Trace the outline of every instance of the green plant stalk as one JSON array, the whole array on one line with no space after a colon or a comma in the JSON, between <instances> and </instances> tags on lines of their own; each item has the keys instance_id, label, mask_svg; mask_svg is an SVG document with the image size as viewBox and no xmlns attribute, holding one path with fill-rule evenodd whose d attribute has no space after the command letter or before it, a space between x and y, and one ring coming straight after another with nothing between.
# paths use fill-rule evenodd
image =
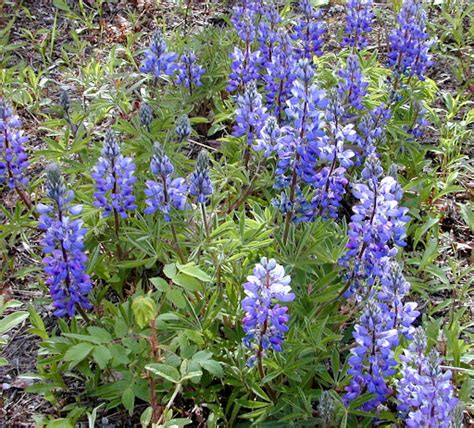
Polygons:
<instances>
[{"instance_id":1,"label":"green plant stalk","mask_svg":"<svg viewBox=\"0 0 474 428\"><path fill-rule=\"evenodd\" d=\"M208 222L207 218L205 205L204 203L200 203L201 213L202 215L205 232L206 238L209 239L210 233L209 225Z\"/></svg>"}]
</instances>

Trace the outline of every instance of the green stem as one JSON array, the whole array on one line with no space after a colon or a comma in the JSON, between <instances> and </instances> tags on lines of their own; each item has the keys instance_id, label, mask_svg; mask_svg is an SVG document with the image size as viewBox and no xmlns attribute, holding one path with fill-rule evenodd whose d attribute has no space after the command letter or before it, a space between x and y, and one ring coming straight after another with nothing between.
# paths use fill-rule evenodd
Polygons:
<instances>
[{"instance_id":1,"label":"green stem","mask_svg":"<svg viewBox=\"0 0 474 428\"><path fill-rule=\"evenodd\" d=\"M181 263L184 264L186 263L186 260L180 247L179 244L176 231L174 224L170 224L172 234L176 250L177 253Z\"/></svg>"},{"instance_id":2,"label":"green stem","mask_svg":"<svg viewBox=\"0 0 474 428\"><path fill-rule=\"evenodd\" d=\"M203 221L206 237L207 238L209 239L210 232L209 225L207 219L205 204L203 203L200 204Z\"/></svg>"}]
</instances>

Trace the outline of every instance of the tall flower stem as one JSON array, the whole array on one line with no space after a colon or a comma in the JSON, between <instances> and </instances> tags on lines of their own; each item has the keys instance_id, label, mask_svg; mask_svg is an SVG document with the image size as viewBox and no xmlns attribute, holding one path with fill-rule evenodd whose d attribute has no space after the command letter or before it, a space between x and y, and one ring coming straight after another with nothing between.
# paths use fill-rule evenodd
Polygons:
<instances>
[{"instance_id":1,"label":"tall flower stem","mask_svg":"<svg viewBox=\"0 0 474 428\"><path fill-rule=\"evenodd\" d=\"M176 231L174 224L170 224L170 226L174 242L176 251L180 260L181 263L184 264L186 263L186 260L179 244Z\"/></svg>"},{"instance_id":2,"label":"tall flower stem","mask_svg":"<svg viewBox=\"0 0 474 428\"><path fill-rule=\"evenodd\" d=\"M209 238L210 232L209 226L207 218L205 205L206 204L202 203L200 205L203 221L206 237Z\"/></svg>"}]
</instances>

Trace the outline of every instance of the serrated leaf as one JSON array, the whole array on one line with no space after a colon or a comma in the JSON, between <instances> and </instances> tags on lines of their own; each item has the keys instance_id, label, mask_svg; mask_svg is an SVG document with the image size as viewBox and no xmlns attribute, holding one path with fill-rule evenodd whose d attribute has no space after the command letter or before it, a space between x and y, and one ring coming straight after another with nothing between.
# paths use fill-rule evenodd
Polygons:
<instances>
[{"instance_id":1,"label":"serrated leaf","mask_svg":"<svg viewBox=\"0 0 474 428\"><path fill-rule=\"evenodd\" d=\"M145 369L158 376L164 379L174 383L179 383L180 377L179 371L174 367L165 364L153 363L145 366Z\"/></svg>"}]
</instances>

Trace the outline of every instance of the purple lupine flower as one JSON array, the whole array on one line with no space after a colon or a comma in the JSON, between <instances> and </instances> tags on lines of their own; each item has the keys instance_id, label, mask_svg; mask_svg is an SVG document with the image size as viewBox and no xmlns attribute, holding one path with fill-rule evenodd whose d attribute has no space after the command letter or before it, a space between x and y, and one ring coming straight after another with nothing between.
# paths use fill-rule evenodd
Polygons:
<instances>
[{"instance_id":1,"label":"purple lupine flower","mask_svg":"<svg viewBox=\"0 0 474 428\"><path fill-rule=\"evenodd\" d=\"M409 209L398 206L403 193L401 187L393 177L389 176L382 178L383 170L376 155L372 154L367 158L362 174L363 182L353 185L353 194L359 202L352 208L354 213L349 224L349 240L346 246L348 252L338 261L346 270L344 277L348 289L344 296L349 297L357 290L365 286L370 290L376 279L382 275L385 261L397 254L396 246L405 246L405 224L411 219L406 215Z\"/></svg>"},{"instance_id":2,"label":"purple lupine flower","mask_svg":"<svg viewBox=\"0 0 474 428\"><path fill-rule=\"evenodd\" d=\"M321 49L323 41L322 37L325 31L324 24L320 21L321 14L319 10L315 10L312 5L310 0L300 0L299 5L299 9L301 12L301 16L294 28L293 40L297 41L298 45L295 49L295 53L298 59L305 58L312 62L314 55L319 56L323 54Z\"/></svg>"},{"instance_id":3,"label":"purple lupine flower","mask_svg":"<svg viewBox=\"0 0 474 428\"><path fill-rule=\"evenodd\" d=\"M398 343L398 331L392 327L390 315L375 299L369 299L358 323L354 328L353 336L357 346L351 349L351 356L348 361L350 367L347 372L352 375L352 380L346 388L347 393L344 398L346 405L364 393L375 394L375 397L364 403L360 408L365 411L370 411L385 401L390 392L385 379L396 373L394 369L395 363L393 349Z\"/></svg>"},{"instance_id":4,"label":"purple lupine flower","mask_svg":"<svg viewBox=\"0 0 474 428\"><path fill-rule=\"evenodd\" d=\"M282 148L286 146L286 140L288 137L286 133L286 127L280 127L277 120L274 116L268 116L264 126L262 128L259 137L257 138L253 147L255 151L262 151L265 157L269 157L276 152L276 153L280 152Z\"/></svg>"},{"instance_id":5,"label":"purple lupine flower","mask_svg":"<svg viewBox=\"0 0 474 428\"><path fill-rule=\"evenodd\" d=\"M420 0L405 0L397 19L398 24L389 37L390 50L388 55L389 59L389 66L394 68L394 72L398 75L404 75L408 76L417 75L420 80L424 80L424 74L428 68L433 64L429 52L432 43L426 30L426 13Z\"/></svg>"},{"instance_id":6,"label":"purple lupine flower","mask_svg":"<svg viewBox=\"0 0 474 428\"><path fill-rule=\"evenodd\" d=\"M380 104L363 117L358 126L358 129L361 134L361 138L357 140L357 144L362 148L362 156L359 157L358 161L372 153L374 153L377 141L382 139L385 133L385 126L384 126L391 117L391 110L383 104Z\"/></svg>"},{"instance_id":7,"label":"purple lupine flower","mask_svg":"<svg viewBox=\"0 0 474 428\"><path fill-rule=\"evenodd\" d=\"M261 66L264 68L272 61L274 50L279 41L279 33L278 29L279 25L282 20L277 8L272 4L265 6L262 12L262 16L258 25L257 40L259 43Z\"/></svg>"},{"instance_id":8,"label":"purple lupine flower","mask_svg":"<svg viewBox=\"0 0 474 428\"><path fill-rule=\"evenodd\" d=\"M292 97L288 100L286 112L287 117L295 131L297 158L295 165L299 176L307 183L311 184L314 180L314 172L316 168L316 164L319 160L321 148L326 146L326 136L324 130L325 123L323 109L327 108L328 102L325 92L319 89L313 81L314 75L314 71L309 60L303 59L298 62L294 70L295 78L291 89Z\"/></svg>"},{"instance_id":9,"label":"purple lupine flower","mask_svg":"<svg viewBox=\"0 0 474 428\"><path fill-rule=\"evenodd\" d=\"M28 141L28 138L22 134L21 128L22 124L20 119L14 112L12 107L6 100L0 99L0 184L7 183L9 188L13 189L18 186L24 186L28 185L28 179L26 176L26 169L29 165L28 161L28 157L24 148L24 144Z\"/></svg>"},{"instance_id":10,"label":"purple lupine flower","mask_svg":"<svg viewBox=\"0 0 474 428\"><path fill-rule=\"evenodd\" d=\"M414 339L401 357L402 363L401 372L402 376L397 386L397 393L398 409L407 427L414 428L422 427L441 428L451 426L452 417L458 402L454 395L454 389L450 380L451 374L450 370L443 372L441 365L441 359L439 354L434 348L426 357L426 336L420 326L414 333Z\"/></svg>"},{"instance_id":11,"label":"purple lupine flower","mask_svg":"<svg viewBox=\"0 0 474 428\"><path fill-rule=\"evenodd\" d=\"M88 309L92 307L87 297L92 287L89 275L86 274L87 257L84 253L84 237L86 233L82 220L69 217L79 215L83 207L69 205L74 196L73 191L67 191L60 171L57 165L50 165L47 170L47 195L53 201L52 205L39 204L37 208L40 215L38 228L47 232L41 242L45 256L43 260L47 280L55 309L54 315L59 317L66 316L73 316L77 308Z\"/></svg>"},{"instance_id":12,"label":"purple lupine flower","mask_svg":"<svg viewBox=\"0 0 474 428\"><path fill-rule=\"evenodd\" d=\"M197 198L198 203L203 204L207 202L208 198L213 192L213 188L212 183L209 176L209 163L208 154L206 150L201 150L198 155L195 171L191 175L190 181L189 194Z\"/></svg>"},{"instance_id":13,"label":"purple lupine flower","mask_svg":"<svg viewBox=\"0 0 474 428\"><path fill-rule=\"evenodd\" d=\"M139 116L140 124L148 131L150 131L150 127L152 122L153 122L154 117L153 110L147 103L142 103L140 106L139 112Z\"/></svg>"},{"instance_id":14,"label":"purple lupine flower","mask_svg":"<svg viewBox=\"0 0 474 428\"><path fill-rule=\"evenodd\" d=\"M228 92L232 92L240 88L244 88L247 84L258 79L259 77L258 65L260 60L260 55L258 51L252 53L249 47L244 51L237 47L236 46L230 56L232 60L231 69L229 76L229 82L227 88Z\"/></svg>"},{"instance_id":15,"label":"purple lupine flower","mask_svg":"<svg viewBox=\"0 0 474 428\"><path fill-rule=\"evenodd\" d=\"M342 125L342 119L344 116L344 110L337 101L331 100L326 113L326 119L328 124L326 128L328 137L327 141L327 145L320 148L319 159L320 163L324 162L328 164L314 174L314 179L311 183L315 189L312 201L315 216L319 215L324 219L333 218L337 218L342 199L346 191L346 187L348 183L346 176L347 169L353 165L354 152L346 148L348 144L352 144L357 140L357 135L352 124Z\"/></svg>"},{"instance_id":16,"label":"purple lupine flower","mask_svg":"<svg viewBox=\"0 0 474 428\"><path fill-rule=\"evenodd\" d=\"M372 10L372 0L348 0L347 5L346 25L345 30L345 36L343 40L343 45L350 46L355 50L359 48L363 48L367 46L366 34L372 31L371 25L374 17Z\"/></svg>"},{"instance_id":17,"label":"purple lupine flower","mask_svg":"<svg viewBox=\"0 0 474 428\"><path fill-rule=\"evenodd\" d=\"M133 189L136 178L134 175L135 169L135 165L132 158L128 157L124 157L121 153L118 143L112 130L108 128L104 140L104 144L101 153L102 155L93 169L91 176L95 181L97 190L94 194L94 206L103 209L103 217L107 217L115 210L118 215L123 218L127 218L127 211L131 211L136 209L135 198L133 194Z\"/></svg>"},{"instance_id":18,"label":"purple lupine flower","mask_svg":"<svg viewBox=\"0 0 474 428\"><path fill-rule=\"evenodd\" d=\"M195 52L191 51L186 51L181 57L179 62L177 66L177 72L176 83L185 86L190 92L192 95L192 89L193 85L197 87L202 86L201 78L205 71L203 67L197 64Z\"/></svg>"},{"instance_id":19,"label":"purple lupine flower","mask_svg":"<svg viewBox=\"0 0 474 428\"><path fill-rule=\"evenodd\" d=\"M410 285L405 279L399 264L395 262L389 262L385 264L385 270L380 278L381 288L378 294L378 299L386 304L390 311L390 315L392 319L392 326L404 336L408 339L412 339L414 328L412 325L416 318L419 316L420 312L416 310L417 304L414 302L403 302L403 300L408 294L410 290Z\"/></svg>"},{"instance_id":20,"label":"purple lupine flower","mask_svg":"<svg viewBox=\"0 0 474 428\"><path fill-rule=\"evenodd\" d=\"M174 74L177 67L176 62L177 54L174 52L168 52L166 44L161 32L157 30L153 34L150 46L145 52L145 57L142 65L139 70L144 73L150 73L157 77L164 75L172 76Z\"/></svg>"},{"instance_id":21,"label":"purple lupine flower","mask_svg":"<svg viewBox=\"0 0 474 428\"><path fill-rule=\"evenodd\" d=\"M159 143L154 143L153 148L153 154L150 166L151 171L158 179L158 181L150 180L146 181L145 195L147 196L146 203L149 206L144 210L145 214L154 214L157 210L163 213L165 221L168 222L171 220L170 212L172 207L181 210L186 209L186 201L188 188L185 182L184 178L180 178L170 179L175 169Z\"/></svg>"},{"instance_id":22,"label":"purple lupine flower","mask_svg":"<svg viewBox=\"0 0 474 428\"><path fill-rule=\"evenodd\" d=\"M279 43L274 47L271 60L266 63L265 73L262 75L265 82L266 98L267 107L274 112L275 116L281 121L284 107L291 95L291 88L294 80L293 67L294 67L292 54L293 50L289 36L282 32L279 36Z\"/></svg>"},{"instance_id":23,"label":"purple lupine flower","mask_svg":"<svg viewBox=\"0 0 474 428\"><path fill-rule=\"evenodd\" d=\"M279 304L293 301L296 297L291 291L290 285L291 280L290 276L286 275L283 266L277 264L275 260L263 257L253 270L253 275L247 276L247 281L244 285L245 298L241 301L242 309L246 312L242 322L245 335L243 342L245 346L253 351L254 355L250 357L247 364L251 367L264 356L269 348L281 353L285 334L288 330L287 324L289 319L287 307Z\"/></svg>"},{"instance_id":24,"label":"purple lupine flower","mask_svg":"<svg viewBox=\"0 0 474 428\"><path fill-rule=\"evenodd\" d=\"M337 92L343 104L347 104L358 110L362 109L364 107L362 103L363 98L367 93L368 82L363 81L363 77L359 60L356 55L350 55L347 59L347 64L346 68L339 71L338 74L343 80L338 85Z\"/></svg>"},{"instance_id":25,"label":"purple lupine flower","mask_svg":"<svg viewBox=\"0 0 474 428\"><path fill-rule=\"evenodd\" d=\"M183 115L181 116L180 116L176 123L175 131L178 138L178 142L181 143L189 138L191 134L192 130L191 124L188 116L187 115Z\"/></svg>"},{"instance_id":26,"label":"purple lupine flower","mask_svg":"<svg viewBox=\"0 0 474 428\"><path fill-rule=\"evenodd\" d=\"M243 95L239 95L237 98L237 104L235 120L236 124L233 129L233 135L236 137L246 136L247 144L252 145L255 138L258 138L267 116L266 109L263 105L262 100L262 96L258 91L255 82L250 82L247 86Z\"/></svg>"}]
</instances>

